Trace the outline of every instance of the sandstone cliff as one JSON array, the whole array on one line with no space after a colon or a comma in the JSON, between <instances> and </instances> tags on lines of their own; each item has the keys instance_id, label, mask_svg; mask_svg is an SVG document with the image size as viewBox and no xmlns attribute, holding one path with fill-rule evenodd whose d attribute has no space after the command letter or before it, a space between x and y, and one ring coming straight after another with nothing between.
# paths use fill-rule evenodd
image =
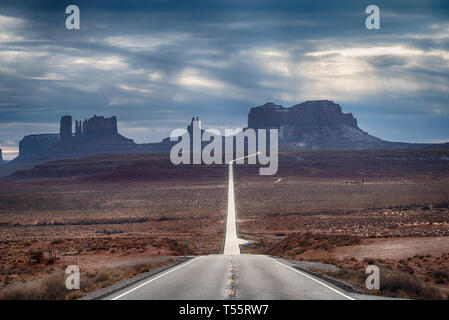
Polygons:
<instances>
[{"instance_id":1,"label":"sandstone cliff","mask_svg":"<svg viewBox=\"0 0 449 320\"><path fill-rule=\"evenodd\" d=\"M115 153L126 152L128 148L135 145L134 140L126 138L119 134L117 128L117 118L114 116L110 118L106 118L102 116L95 116L84 121L76 121L75 126L75 136L72 131L72 117L68 115L61 118L59 134L37 134L25 136L19 143L19 155L18 160L25 160L60 159L73 157L86 156L99 153Z\"/></svg>"},{"instance_id":2,"label":"sandstone cliff","mask_svg":"<svg viewBox=\"0 0 449 320\"><path fill-rule=\"evenodd\" d=\"M79 121L79 135L89 138L93 138L110 135L113 136L118 134L117 125L117 118L114 116L110 118L106 118L102 116L98 116L94 115L94 117L84 121L84 122Z\"/></svg>"},{"instance_id":3,"label":"sandstone cliff","mask_svg":"<svg viewBox=\"0 0 449 320\"><path fill-rule=\"evenodd\" d=\"M414 148L411 144L387 142L370 135L358 127L357 121L351 113L343 113L340 105L328 100L321 100L317 101L307 101L288 108L272 103L267 103L258 107L251 108L248 117L248 127L255 129L264 129L275 128L279 130L279 146L281 150L312 149L380 149L403 148Z\"/></svg>"}]
</instances>

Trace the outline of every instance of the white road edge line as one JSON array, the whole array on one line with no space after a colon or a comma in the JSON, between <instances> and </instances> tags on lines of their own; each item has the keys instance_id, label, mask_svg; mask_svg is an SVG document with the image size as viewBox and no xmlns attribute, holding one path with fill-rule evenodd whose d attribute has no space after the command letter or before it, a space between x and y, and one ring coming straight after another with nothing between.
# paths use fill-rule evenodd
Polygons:
<instances>
[{"instance_id":1,"label":"white road edge line","mask_svg":"<svg viewBox=\"0 0 449 320\"><path fill-rule=\"evenodd\" d=\"M111 299L112 300L117 300L126 295L150 283L162 277L179 269L187 265L200 258L202 257L197 257L185 263L166 272L143 283L123 293L118 296Z\"/></svg>"},{"instance_id":2,"label":"white road edge line","mask_svg":"<svg viewBox=\"0 0 449 320\"><path fill-rule=\"evenodd\" d=\"M271 259L278 264L283 266L310 279L316 282L333 291L350 300L356 300L356 299L345 294L326 284L312 277L307 274L296 269L290 266L284 264L280 262L273 258L265 256L266 257L269 259Z\"/></svg>"}]
</instances>

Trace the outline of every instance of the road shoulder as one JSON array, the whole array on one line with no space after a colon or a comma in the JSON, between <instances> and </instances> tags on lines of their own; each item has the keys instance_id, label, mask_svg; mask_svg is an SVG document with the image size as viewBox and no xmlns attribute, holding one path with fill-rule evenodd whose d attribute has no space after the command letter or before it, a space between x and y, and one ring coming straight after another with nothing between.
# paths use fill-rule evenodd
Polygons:
<instances>
[{"instance_id":1,"label":"road shoulder","mask_svg":"<svg viewBox=\"0 0 449 320\"><path fill-rule=\"evenodd\" d=\"M104 298L126 288L146 279L156 275L179 265L193 258L194 257L181 257L178 261L159 267L152 269L147 272L139 274L131 278L125 279L118 281L112 285L89 293L78 300L99 300Z\"/></svg>"}]
</instances>

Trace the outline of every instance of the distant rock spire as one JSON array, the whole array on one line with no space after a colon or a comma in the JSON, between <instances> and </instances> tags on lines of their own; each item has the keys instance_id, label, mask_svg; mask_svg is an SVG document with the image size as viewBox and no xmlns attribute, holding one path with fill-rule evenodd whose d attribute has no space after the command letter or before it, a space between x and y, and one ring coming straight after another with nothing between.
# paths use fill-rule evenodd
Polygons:
<instances>
[{"instance_id":1,"label":"distant rock spire","mask_svg":"<svg viewBox=\"0 0 449 320\"><path fill-rule=\"evenodd\" d=\"M61 119L60 128L60 140L62 141L66 141L71 139L72 137L72 117L69 115L65 116L64 115Z\"/></svg>"},{"instance_id":2,"label":"distant rock spire","mask_svg":"<svg viewBox=\"0 0 449 320\"><path fill-rule=\"evenodd\" d=\"M75 123L75 136L77 137L81 137L82 135L81 121L76 120Z\"/></svg>"}]
</instances>

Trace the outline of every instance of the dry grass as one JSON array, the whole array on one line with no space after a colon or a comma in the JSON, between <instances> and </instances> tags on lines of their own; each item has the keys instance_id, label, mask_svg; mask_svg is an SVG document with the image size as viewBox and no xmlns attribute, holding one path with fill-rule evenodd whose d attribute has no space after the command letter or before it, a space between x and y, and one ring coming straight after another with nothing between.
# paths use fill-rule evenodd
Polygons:
<instances>
[{"instance_id":1,"label":"dry grass","mask_svg":"<svg viewBox=\"0 0 449 320\"><path fill-rule=\"evenodd\" d=\"M299 233L290 235L274 245L271 246L263 253L271 255L276 255L279 251L285 256L292 257L310 250L317 250L321 249L326 251L330 251L336 247L354 245L360 243L360 237L356 236L342 235L337 235L315 234L308 232L304 234Z\"/></svg>"},{"instance_id":2,"label":"dry grass","mask_svg":"<svg viewBox=\"0 0 449 320\"><path fill-rule=\"evenodd\" d=\"M439 290L424 285L417 277L401 271L392 271L391 269L383 267L380 272L381 277L380 278L381 287L379 293L384 296L398 297L399 298L434 300L443 298L439 291Z\"/></svg>"},{"instance_id":3,"label":"dry grass","mask_svg":"<svg viewBox=\"0 0 449 320\"><path fill-rule=\"evenodd\" d=\"M79 298L90 292L109 286L120 280L130 278L134 276L177 261L175 258L151 263L142 264L130 267L114 268L109 268L103 269L97 272L85 273L81 273L80 284L80 289L75 291L68 290L65 285L66 274L62 270L35 280L24 282L16 282L5 287L0 292L0 300L69 300Z\"/></svg>"},{"instance_id":4,"label":"dry grass","mask_svg":"<svg viewBox=\"0 0 449 320\"><path fill-rule=\"evenodd\" d=\"M443 254L439 256L426 255L411 257L407 259L393 260L395 259L382 259L368 258L360 261L353 258L337 259L317 259L316 261L332 264L340 269L336 272L331 272L319 269L317 272L326 274L335 278L342 279L355 285L365 291L365 293L399 298L414 299L448 299L447 291L441 289L437 284L447 281L449 273L449 254ZM365 281L367 277L365 270L368 265L375 265L379 267L380 271L380 290L371 290L365 289Z\"/></svg>"},{"instance_id":5,"label":"dry grass","mask_svg":"<svg viewBox=\"0 0 449 320\"><path fill-rule=\"evenodd\" d=\"M12 284L3 289L0 294L0 300L48 300L65 299L63 298L71 292L65 288L65 276L63 272L58 272L53 274L45 276L40 279L27 282L21 282Z\"/></svg>"}]
</instances>

